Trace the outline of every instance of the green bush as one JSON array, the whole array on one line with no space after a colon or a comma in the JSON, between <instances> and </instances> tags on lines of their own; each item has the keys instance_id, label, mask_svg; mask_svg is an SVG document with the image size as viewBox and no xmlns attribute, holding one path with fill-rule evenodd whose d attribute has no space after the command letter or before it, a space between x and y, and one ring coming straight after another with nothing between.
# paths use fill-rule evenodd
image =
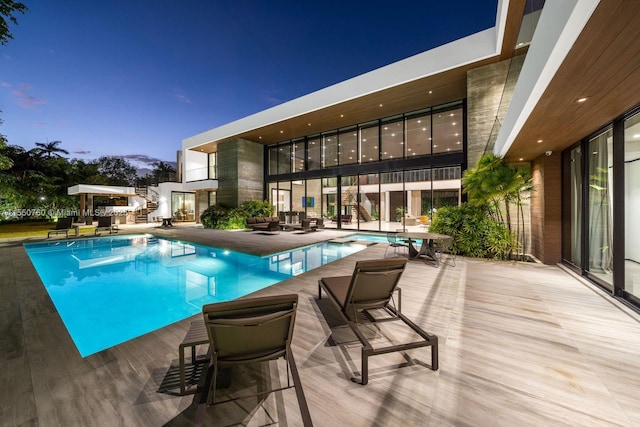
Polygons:
<instances>
[{"instance_id":1,"label":"green bush","mask_svg":"<svg viewBox=\"0 0 640 427\"><path fill-rule=\"evenodd\" d=\"M201 216L201 222L205 228L218 229L242 229L246 227L246 219L250 217L261 217L273 215L273 206L267 201L246 201L238 208L227 208L217 205L211 206L204 211Z\"/></svg>"},{"instance_id":2,"label":"green bush","mask_svg":"<svg viewBox=\"0 0 640 427\"><path fill-rule=\"evenodd\" d=\"M245 218L254 217L268 217L273 216L274 208L269 201L265 200L266 201L247 201L241 204L241 205L238 209L244 216Z\"/></svg>"},{"instance_id":3,"label":"green bush","mask_svg":"<svg viewBox=\"0 0 640 427\"><path fill-rule=\"evenodd\" d=\"M228 213L229 209L218 205L212 205L207 208L200 216L201 222L205 228L218 229L225 229L224 225L226 224L226 218L228 217Z\"/></svg>"},{"instance_id":4,"label":"green bush","mask_svg":"<svg viewBox=\"0 0 640 427\"><path fill-rule=\"evenodd\" d=\"M495 222L490 218L488 206L476 206L465 203L459 206L449 206L438 209L437 214L428 231L444 234L454 237L452 250L454 253L472 257L491 258L504 260L508 259L515 246L515 239L503 223Z\"/></svg>"}]
</instances>

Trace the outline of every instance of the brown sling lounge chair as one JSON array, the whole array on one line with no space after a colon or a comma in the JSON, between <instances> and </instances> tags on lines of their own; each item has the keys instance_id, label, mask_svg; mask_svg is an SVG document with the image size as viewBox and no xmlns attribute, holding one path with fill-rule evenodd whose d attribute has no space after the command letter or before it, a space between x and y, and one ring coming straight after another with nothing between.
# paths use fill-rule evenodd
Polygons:
<instances>
[{"instance_id":1,"label":"brown sling lounge chair","mask_svg":"<svg viewBox=\"0 0 640 427\"><path fill-rule=\"evenodd\" d=\"M103 231L107 231L111 234L114 233L118 233L118 227L116 224L112 224L112 217L108 216L102 216L98 218L98 224L94 232L95 235L99 235Z\"/></svg>"},{"instance_id":2,"label":"brown sling lounge chair","mask_svg":"<svg viewBox=\"0 0 640 427\"><path fill-rule=\"evenodd\" d=\"M69 231L73 231L73 227L72 223L73 219L72 217L67 217L63 218L58 218L56 225L54 230L48 231L47 238L51 238L51 234L59 235L58 234L64 233L66 238L70 237L69 236Z\"/></svg>"},{"instance_id":3,"label":"brown sling lounge chair","mask_svg":"<svg viewBox=\"0 0 640 427\"><path fill-rule=\"evenodd\" d=\"M396 258L369 260L357 262L352 276L329 277L320 279L318 283L319 298L322 298L322 288L338 307L343 317L363 346L361 351L362 355L361 384L365 385L368 381L368 357L375 355L407 350L420 347L431 346L431 370L438 370L438 337L427 333L401 313L401 290L397 285L407 263L407 259L403 257ZM376 348L372 345L359 328L359 321L367 319L373 323L391 320L401 320L423 339L418 341ZM376 319L368 310L383 309L389 317ZM398 290L398 303L396 308L393 299L393 294ZM358 382L353 377L351 381Z\"/></svg>"},{"instance_id":4,"label":"brown sling lounge chair","mask_svg":"<svg viewBox=\"0 0 640 427\"><path fill-rule=\"evenodd\" d=\"M204 305L203 310L204 322L209 336L211 359L195 422L201 422L207 406L231 401L251 396L244 396L217 402L215 398L217 374L220 368L249 363L269 361L284 358L287 363L287 386L262 392L259 395L294 387L304 426L313 426L297 368L291 348L298 298L297 294L252 298ZM293 380L293 386L289 380L289 371Z\"/></svg>"}]
</instances>

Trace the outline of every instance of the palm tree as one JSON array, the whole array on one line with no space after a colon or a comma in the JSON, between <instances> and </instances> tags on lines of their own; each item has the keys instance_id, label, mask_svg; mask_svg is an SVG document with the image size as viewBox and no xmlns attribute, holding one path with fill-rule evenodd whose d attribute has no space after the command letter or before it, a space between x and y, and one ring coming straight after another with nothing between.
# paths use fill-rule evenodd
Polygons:
<instances>
[{"instance_id":1,"label":"palm tree","mask_svg":"<svg viewBox=\"0 0 640 427\"><path fill-rule=\"evenodd\" d=\"M469 195L471 204L492 206L491 213L495 221L505 223L510 233L513 231L511 213L511 206L515 205L517 214L515 235L523 251L526 247L526 235L525 231L523 206L526 194L532 191L532 177L530 171L508 164L503 158L490 154L481 157L476 168L465 171L462 180L464 191ZM505 217L501 216L504 208Z\"/></svg>"},{"instance_id":2,"label":"palm tree","mask_svg":"<svg viewBox=\"0 0 640 427\"><path fill-rule=\"evenodd\" d=\"M70 153L66 150L58 147L58 145L62 143L61 141L51 141L53 142L42 143L36 142L35 145L40 148L36 149L42 154L46 154L47 158L56 157L63 157L58 153L62 153L67 155Z\"/></svg>"}]
</instances>

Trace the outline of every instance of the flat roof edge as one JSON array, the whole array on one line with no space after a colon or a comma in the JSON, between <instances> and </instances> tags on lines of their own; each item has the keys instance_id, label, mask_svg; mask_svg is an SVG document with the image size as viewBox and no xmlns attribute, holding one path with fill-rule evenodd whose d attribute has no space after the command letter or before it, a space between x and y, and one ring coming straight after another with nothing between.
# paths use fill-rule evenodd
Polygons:
<instances>
[{"instance_id":1,"label":"flat roof edge","mask_svg":"<svg viewBox=\"0 0 640 427\"><path fill-rule=\"evenodd\" d=\"M567 0L560 2L546 2L543 9L520 74L517 81L510 104L497 137L493 150L495 154L504 157L507 153L538 102L601 0ZM538 31L541 27L545 31Z\"/></svg>"}]
</instances>

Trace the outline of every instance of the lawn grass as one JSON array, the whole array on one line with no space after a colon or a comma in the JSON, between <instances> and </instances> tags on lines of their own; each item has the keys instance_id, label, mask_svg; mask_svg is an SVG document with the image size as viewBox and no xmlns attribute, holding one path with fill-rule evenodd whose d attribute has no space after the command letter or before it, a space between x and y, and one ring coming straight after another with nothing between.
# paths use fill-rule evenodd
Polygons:
<instances>
[{"instance_id":1,"label":"lawn grass","mask_svg":"<svg viewBox=\"0 0 640 427\"><path fill-rule=\"evenodd\" d=\"M0 238L8 238L47 237L48 231L55 229L55 222L32 222L30 223L8 223L0 224ZM81 226L79 230L80 233L87 232L93 232L96 226Z\"/></svg>"}]
</instances>

